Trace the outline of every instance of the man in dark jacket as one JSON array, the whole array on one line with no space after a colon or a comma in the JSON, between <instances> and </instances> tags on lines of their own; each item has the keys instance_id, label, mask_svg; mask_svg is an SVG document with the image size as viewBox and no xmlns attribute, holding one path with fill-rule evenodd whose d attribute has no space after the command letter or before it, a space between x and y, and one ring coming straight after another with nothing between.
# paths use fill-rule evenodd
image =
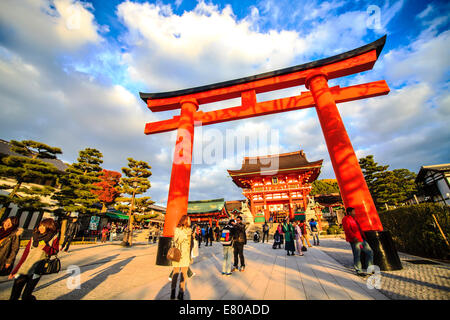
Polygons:
<instances>
[{"instance_id":1,"label":"man in dark jacket","mask_svg":"<svg viewBox=\"0 0 450 320\"><path fill-rule=\"evenodd\" d=\"M78 233L80 229L80 223L78 222L76 216L72 221L67 227L65 234L64 241L61 248L61 252L65 247L65 252L68 252L69 248L70 245L72 241L76 236Z\"/></svg>"},{"instance_id":2,"label":"man in dark jacket","mask_svg":"<svg viewBox=\"0 0 450 320\"><path fill-rule=\"evenodd\" d=\"M262 243L264 243L264 241L267 237L267 243L269 239L269 226L266 221L262 227L263 231L263 236Z\"/></svg>"},{"instance_id":3,"label":"man in dark jacket","mask_svg":"<svg viewBox=\"0 0 450 320\"><path fill-rule=\"evenodd\" d=\"M244 246L247 242L247 239L245 230L245 226L242 222L242 217L238 216L236 219L236 224L234 224L233 240L234 256L234 266L232 271L238 270L238 263L240 259L241 266L239 269L241 272L245 270L244 248Z\"/></svg>"},{"instance_id":4,"label":"man in dark jacket","mask_svg":"<svg viewBox=\"0 0 450 320\"><path fill-rule=\"evenodd\" d=\"M214 237L213 233L213 228L209 225L208 224L206 231L206 245L204 246L208 246L208 241L209 243L209 245L212 246L213 237Z\"/></svg>"}]
</instances>

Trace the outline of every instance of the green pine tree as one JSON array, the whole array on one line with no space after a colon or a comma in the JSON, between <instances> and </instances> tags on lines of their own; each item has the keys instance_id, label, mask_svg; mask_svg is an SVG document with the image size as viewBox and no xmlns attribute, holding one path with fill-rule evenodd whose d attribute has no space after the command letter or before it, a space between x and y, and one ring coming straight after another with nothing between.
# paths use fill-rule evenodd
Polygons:
<instances>
[{"instance_id":1,"label":"green pine tree","mask_svg":"<svg viewBox=\"0 0 450 320\"><path fill-rule=\"evenodd\" d=\"M43 159L56 159L56 154L62 154L61 148L52 147L40 142L29 140L17 141L13 140L10 142L12 151L21 156L7 156L2 158L0 162L0 176L12 179L15 181L14 185L4 184L0 185L0 189L10 191L8 196L0 195L0 203L3 207L0 212L0 218L2 217L10 203L14 203L23 209L33 210L40 210L50 206L49 203L43 201L42 197L51 195L55 189L48 185L42 185L49 180L54 185L57 181L60 173L56 167L52 164L44 161ZM36 184L30 187L30 183Z\"/></svg>"},{"instance_id":2,"label":"green pine tree","mask_svg":"<svg viewBox=\"0 0 450 320\"><path fill-rule=\"evenodd\" d=\"M312 195L316 195L323 194L327 195L335 193L340 193L339 187L337 181L334 179L324 179L320 180L317 180L312 183L312 188L310 194Z\"/></svg>"},{"instance_id":3,"label":"green pine tree","mask_svg":"<svg viewBox=\"0 0 450 320\"><path fill-rule=\"evenodd\" d=\"M398 205L405 201L418 191L415 182L416 174L406 169L396 169L392 171L387 170L390 165L379 165L375 161L373 155L366 156L368 157L358 159L367 184L377 209L384 210L386 205Z\"/></svg>"},{"instance_id":4,"label":"green pine tree","mask_svg":"<svg viewBox=\"0 0 450 320\"><path fill-rule=\"evenodd\" d=\"M95 149L87 148L78 152L79 156L76 162L70 165L66 170L66 174L60 179L61 185L61 190L54 194L53 199L57 201L61 209L59 213L64 215L68 215L72 212L77 212L80 214L95 214L100 212L100 209L94 207L93 205L99 202L98 197L91 191L99 188L93 184L100 181L99 176L102 170L101 165L103 162L102 158L103 156L101 152Z\"/></svg>"},{"instance_id":5,"label":"green pine tree","mask_svg":"<svg viewBox=\"0 0 450 320\"><path fill-rule=\"evenodd\" d=\"M126 213L131 213L129 224L130 230L132 233L133 215L136 213L146 212L148 206L154 203L149 197L144 197L136 198L137 195L144 194L151 186L149 178L152 174L150 170L151 168L147 162L134 160L133 158L128 158L128 167L123 167L122 171L125 176L121 178L120 185L120 192L122 195L127 194L131 197L120 197L116 199L116 209ZM131 233L127 243L131 244L132 235ZM132 208L133 199L134 197L134 205ZM126 242L125 238L123 242Z\"/></svg>"}]
</instances>

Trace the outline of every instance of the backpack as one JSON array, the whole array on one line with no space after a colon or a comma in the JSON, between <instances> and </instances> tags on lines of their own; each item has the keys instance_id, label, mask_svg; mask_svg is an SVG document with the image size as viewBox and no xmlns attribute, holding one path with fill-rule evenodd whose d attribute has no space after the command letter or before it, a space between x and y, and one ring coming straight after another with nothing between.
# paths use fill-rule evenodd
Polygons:
<instances>
[{"instance_id":1,"label":"backpack","mask_svg":"<svg viewBox=\"0 0 450 320\"><path fill-rule=\"evenodd\" d=\"M224 245L231 245L232 241L230 230L226 228L225 227L222 231L220 238L220 242Z\"/></svg>"}]
</instances>

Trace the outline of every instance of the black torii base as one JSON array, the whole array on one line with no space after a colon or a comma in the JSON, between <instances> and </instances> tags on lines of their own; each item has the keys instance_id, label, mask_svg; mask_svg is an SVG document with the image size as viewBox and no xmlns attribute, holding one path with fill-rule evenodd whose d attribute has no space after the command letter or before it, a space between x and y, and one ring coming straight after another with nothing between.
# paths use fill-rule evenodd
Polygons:
<instances>
[{"instance_id":1,"label":"black torii base","mask_svg":"<svg viewBox=\"0 0 450 320\"><path fill-rule=\"evenodd\" d=\"M163 266L170 266L172 265L171 261L167 259L167 254L171 246L172 238L173 237L159 237L157 254L156 255L156 265Z\"/></svg>"},{"instance_id":2,"label":"black torii base","mask_svg":"<svg viewBox=\"0 0 450 320\"><path fill-rule=\"evenodd\" d=\"M381 271L392 271L399 270L403 269L402 265L390 233L389 231L366 231L365 234L368 243L373 251L374 256L373 259L374 265L377 265ZM367 265L363 262L363 268L366 269ZM366 259L363 258L363 252L361 252L362 261Z\"/></svg>"}]
</instances>

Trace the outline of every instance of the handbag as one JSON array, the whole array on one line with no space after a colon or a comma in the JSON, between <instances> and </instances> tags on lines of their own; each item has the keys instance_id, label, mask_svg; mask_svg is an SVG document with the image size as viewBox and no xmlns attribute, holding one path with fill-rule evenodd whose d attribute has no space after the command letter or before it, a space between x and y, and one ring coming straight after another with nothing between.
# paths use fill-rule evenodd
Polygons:
<instances>
[{"instance_id":1,"label":"handbag","mask_svg":"<svg viewBox=\"0 0 450 320\"><path fill-rule=\"evenodd\" d=\"M168 251L166 256L168 260L176 262L179 262L181 258L181 253L180 249L176 247L174 242L172 240L172 246Z\"/></svg>"},{"instance_id":2,"label":"handbag","mask_svg":"<svg viewBox=\"0 0 450 320\"><path fill-rule=\"evenodd\" d=\"M52 258L48 258L45 260L43 262L40 272L41 275L46 275L50 274L59 273L59 272L61 268L61 263L58 257L56 256Z\"/></svg>"}]
</instances>

